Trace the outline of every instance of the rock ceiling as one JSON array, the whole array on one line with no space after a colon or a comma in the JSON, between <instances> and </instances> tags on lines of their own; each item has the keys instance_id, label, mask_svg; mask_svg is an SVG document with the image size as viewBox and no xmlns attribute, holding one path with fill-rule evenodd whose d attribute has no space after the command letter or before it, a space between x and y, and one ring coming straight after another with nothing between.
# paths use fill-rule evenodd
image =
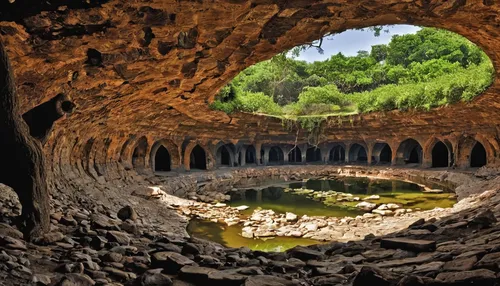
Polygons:
<instances>
[{"instance_id":1,"label":"rock ceiling","mask_svg":"<svg viewBox=\"0 0 500 286\"><path fill-rule=\"evenodd\" d=\"M294 1L240 0L161 0L127 1L123 0L99 1L55 1L51 4L30 5L18 0L11 4L3 0L0 9L0 35L6 46L14 68L18 92L24 112L62 92L69 94L77 105L76 112L56 124L54 139L63 134L75 134L95 137L136 134L211 136L236 138L270 133L285 134L280 121L242 114L229 115L208 109L208 105L220 88L246 67L300 44L310 42L329 32L339 32L351 28L375 25L404 23L445 28L463 35L483 48L498 68L500 64L500 4L496 1L376 0L298 0ZM470 104L461 104L422 113L393 112L384 114L373 114L356 117L352 125L330 128L333 134L341 130L347 134L382 131L387 132L419 132L427 128L443 131L470 130L474 128L493 130L500 121L497 109L499 105L500 80L496 79L493 85L486 93Z\"/></svg>"}]
</instances>

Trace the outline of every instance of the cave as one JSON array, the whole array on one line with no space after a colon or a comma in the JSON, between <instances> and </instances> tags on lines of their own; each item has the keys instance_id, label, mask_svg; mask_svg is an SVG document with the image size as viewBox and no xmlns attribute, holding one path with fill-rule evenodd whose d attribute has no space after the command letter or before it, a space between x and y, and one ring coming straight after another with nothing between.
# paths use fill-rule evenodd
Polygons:
<instances>
[{"instance_id":1,"label":"cave","mask_svg":"<svg viewBox=\"0 0 500 286\"><path fill-rule=\"evenodd\" d=\"M269 153L269 164L283 164L284 160L284 156L283 152L281 148L277 146L274 146L270 148Z\"/></svg>"},{"instance_id":2,"label":"cave","mask_svg":"<svg viewBox=\"0 0 500 286\"><path fill-rule=\"evenodd\" d=\"M190 165L189 163L190 169L206 170L207 168L207 161L206 154L204 149L198 145L196 145L192 150L190 154Z\"/></svg>"},{"instance_id":3,"label":"cave","mask_svg":"<svg viewBox=\"0 0 500 286\"><path fill-rule=\"evenodd\" d=\"M302 161L302 157L301 150L296 146L293 148L292 148L288 154L288 162L291 163L301 163Z\"/></svg>"},{"instance_id":4,"label":"cave","mask_svg":"<svg viewBox=\"0 0 500 286\"><path fill-rule=\"evenodd\" d=\"M399 146L397 153L397 160L398 164L421 164L422 162L423 150L420 144L415 140L410 138L403 141Z\"/></svg>"},{"instance_id":5,"label":"cave","mask_svg":"<svg viewBox=\"0 0 500 286\"><path fill-rule=\"evenodd\" d=\"M443 142L439 141L434 145L434 146L432 150L432 167L436 168L441 167L448 167L449 165L449 151L447 147Z\"/></svg>"},{"instance_id":6,"label":"cave","mask_svg":"<svg viewBox=\"0 0 500 286\"><path fill-rule=\"evenodd\" d=\"M484 147L480 142L476 142L474 146L471 151L470 158L470 167L482 167L486 165L487 163L487 155L486 151Z\"/></svg>"},{"instance_id":7,"label":"cave","mask_svg":"<svg viewBox=\"0 0 500 286\"><path fill-rule=\"evenodd\" d=\"M362 145L355 143L350 147L349 154L349 162L352 163L363 163L367 162L367 153L365 147L362 146Z\"/></svg>"},{"instance_id":8,"label":"cave","mask_svg":"<svg viewBox=\"0 0 500 286\"><path fill-rule=\"evenodd\" d=\"M321 151L319 148L315 147L311 147L307 149L306 154L306 162L321 162L322 160L321 155Z\"/></svg>"},{"instance_id":9,"label":"cave","mask_svg":"<svg viewBox=\"0 0 500 286\"><path fill-rule=\"evenodd\" d=\"M256 152L255 147L251 145L252 146L248 146L245 151L245 163L248 164L255 164L257 163L256 158Z\"/></svg>"},{"instance_id":10,"label":"cave","mask_svg":"<svg viewBox=\"0 0 500 286\"><path fill-rule=\"evenodd\" d=\"M387 143L376 143L373 148L373 162L377 164L390 164L392 161L392 151L390 147Z\"/></svg>"},{"instance_id":11,"label":"cave","mask_svg":"<svg viewBox=\"0 0 500 286\"><path fill-rule=\"evenodd\" d=\"M500 193L496 191L498 182L500 81L499 1L358 1L141 1L107 0L44 1L4 0L0 5L0 133L3 154L0 175L0 277L10 285L140 285L145 284L172 285L330 285L497 285L499 278L497 234L500 224ZM349 29L396 38L409 47L389 54L390 44L375 44L351 53L328 50L328 40ZM445 29L451 39L458 34L471 41L452 48L429 48L444 37L425 42L418 32ZM256 204L232 201L231 194L249 191ZM387 24L421 24L402 34ZM316 65L309 51L329 57ZM488 82L475 75L488 73ZM326 160L331 164L306 164ZM343 40L344 47L356 40ZM365 96L380 93L380 98ZM425 48L413 48L420 42Z\"/></svg>"},{"instance_id":12,"label":"cave","mask_svg":"<svg viewBox=\"0 0 500 286\"><path fill-rule=\"evenodd\" d=\"M170 154L166 147L165 148L162 144L157 150L154 158L155 166L154 170L157 171L171 171L171 159Z\"/></svg>"},{"instance_id":13,"label":"cave","mask_svg":"<svg viewBox=\"0 0 500 286\"><path fill-rule=\"evenodd\" d=\"M329 157L329 161L332 162L345 162L345 150L343 146L337 145L330 150Z\"/></svg>"}]
</instances>

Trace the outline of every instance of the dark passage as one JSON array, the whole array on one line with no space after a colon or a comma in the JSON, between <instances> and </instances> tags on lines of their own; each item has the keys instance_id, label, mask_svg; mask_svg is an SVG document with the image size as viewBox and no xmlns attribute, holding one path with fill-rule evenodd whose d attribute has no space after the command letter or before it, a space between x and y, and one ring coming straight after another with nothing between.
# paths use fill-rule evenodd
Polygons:
<instances>
[{"instance_id":1,"label":"dark passage","mask_svg":"<svg viewBox=\"0 0 500 286\"><path fill-rule=\"evenodd\" d=\"M470 166L473 167L481 167L487 164L486 150L482 144L478 142L476 142L471 152L470 161Z\"/></svg>"},{"instance_id":2,"label":"dark passage","mask_svg":"<svg viewBox=\"0 0 500 286\"><path fill-rule=\"evenodd\" d=\"M229 166L231 165L230 161L231 161L229 152L225 146L222 146L221 149L221 165L225 165Z\"/></svg>"},{"instance_id":3,"label":"dark passage","mask_svg":"<svg viewBox=\"0 0 500 286\"><path fill-rule=\"evenodd\" d=\"M157 151L155 155L155 171L171 171L171 160L170 155L168 151L164 146L160 146Z\"/></svg>"},{"instance_id":4,"label":"dark passage","mask_svg":"<svg viewBox=\"0 0 500 286\"><path fill-rule=\"evenodd\" d=\"M204 149L198 145L196 145L193 149L190 155L190 167L191 169L195 169L206 170L206 155Z\"/></svg>"},{"instance_id":5,"label":"dark passage","mask_svg":"<svg viewBox=\"0 0 500 286\"><path fill-rule=\"evenodd\" d=\"M321 160L321 153L320 149L315 147L310 147L312 148L308 148L306 152L306 162L320 162Z\"/></svg>"},{"instance_id":6,"label":"dark passage","mask_svg":"<svg viewBox=\"0 0 500 286\"><path fill-rule=\"evenodd\" d=\"M331 149L329 156L329 161L336 162L345 162L345 149L341 146L335 146L335 147Z\"/></svg>"},{"instance_id":7,"label":"dark passage","mask_svg":"<svg viewBox=\"0 0 500 286\"><path fill-rule=\"evenodd\" d=\"M411 151L409 157L407 161L407 163L420 163L419 154L420 149L419 146L415 146Z\"/></svg>"},{"instance_id":8,"label":"dark passage","mask_svg":"<svg viewBox=\"0 0 500 286\"><path fill-rule=\"evenodd\" d=\"M381 151L380 156L379 162L382 163L391 163L392 159L392 151L388 144L385 144L385 145Z\"/></svg>"},{"instance_id":9,"label":"dark passage","mask_svg":"<svg viewBox=\"0 0 500 286\"><path fill-rule=\"evenodd\" d=\"M288 157L289 164L290 163L300 163L302 160L301 156L301 152L299 148L295 147L289 152Z\"/></svg>"},{"instance_id":10,"label":"dark passage","mask_svg":"<svg viewBox=\"0 0 500 286\"><path fill-rule=\"evenodd\" d=\"M132 163L134 168L143 167L145 167L145 161L146 151L148 147L147 141L146 137L141 137L138 142L137 146L134 150L132 157Z\"/></svg>"},{"instance_id":11,"label":"dark passage","mask_svg":"<svg viewBox=\"0 0 500 286\"><path fill-rule=\"evenodd\" d=\"M271 148L269 152L269 162L272 163L278 164L283 163L284 156L282 150L278 147L275 146Z\"/></svg>"},{"instance_id":12,"label":"dark passage","mask_svg":"<svg viewBox=\"0 0 500 286\"><path fill-rule=\"evenodd\" d=\"M448 149L444 143L440 141L435 144L435 145L432 150L432 167L448 167L449 158L448 157Z\"/></svg>"},{"instance_id":13,"label":"dark passage","mask_svg":"<svg viewBox=\"0 0 500 286\"><path fill-rule=\"evenodd\" d=\"M253 146L249 146L246 150L245 155L245 160L246 164L255 164L256 162L256 151L254 147Z\"/></svg>"}]
</instances>

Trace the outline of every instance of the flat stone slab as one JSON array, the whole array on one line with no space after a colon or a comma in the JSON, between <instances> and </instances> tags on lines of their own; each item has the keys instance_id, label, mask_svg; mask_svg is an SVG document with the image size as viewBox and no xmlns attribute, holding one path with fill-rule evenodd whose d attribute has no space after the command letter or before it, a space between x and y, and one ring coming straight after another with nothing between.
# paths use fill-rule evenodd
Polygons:
<instances>
[{"instance_id":1,"label":"flat stone slab","mask_svg":"<svg viewBox=\"0 0 500 286\"><path fill-rule=\"evenodd\" d=\"M495 272L489 270L483 269L479 269L470 271L450 272L444 272L437 275L436 280L455 285L471 285L492 286L496 284L496 279Z\"/></svg>"},{"instance_id":2,"label":"flat stone slab","mask_svg":"<svg viewBox=\"0 0 500 286\"><path fill-rule=\"evenodd\" d=\"M428 240L418 240L403 238L385 238L381 240L380 247L388 249L400 249L417 252L431 252L436 250L436 242Z\"/></svg>"}]
</instances>

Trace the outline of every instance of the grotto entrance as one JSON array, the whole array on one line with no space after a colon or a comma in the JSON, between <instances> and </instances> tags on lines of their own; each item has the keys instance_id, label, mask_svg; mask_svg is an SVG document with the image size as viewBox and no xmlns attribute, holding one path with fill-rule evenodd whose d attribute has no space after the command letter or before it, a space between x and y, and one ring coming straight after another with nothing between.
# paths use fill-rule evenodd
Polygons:
<instances>
[{"instance_id":1,"label":"grotto entrance","mask_svg":"<svg viewBox=\"0 0 500 286\"><path fill-rule=\"evenodd\" d=\"M217 159L218 165L223 166L232 166L232 157L226 145L223 145L218 148L216 156L217 156Z\"/></svg>"},{"instance_id":2,"label":"grotto entrance","mask_svg":"<svg viewBox=\"0 0 500 286\"><path fill-rule=\"evenodd\" d=\"M194 169L205 170L207 169L206 162L206 154L204 149L198 145L196 145L193 149L190 155L190 169Z\"/></svg>"},{"instance_id":3,"label":"grotto entrance","mask_svg":"<svg viewBox=\"0 0 500 286\"><path fill-rule=\"evenodd\" d=\"M302 162L302 156L301 151L296 145L288 154L288 162L291 163L298 163Z\"/></svg>"},{"instance_id":4,"label":"grotto entrance","mask_svg":"<svg viewBox=\"0 0 500 286\"><path fill-rule=\"evenodd\" d=\"M339 145L337 145L330 150L329 157L329 161L332 162L345 162L345 148Z\"/></svg>"},{"instance_id":5,"label":"grotto entrance","mask_svg":"<svg viewBox=\"0 0 500 286\"><path fill-rule=\"evenodd\" d=\"M397 153L397 162L400 164L422 164L423 150L420 144L415 140L410 138L402 142L399 147Z\"/></svg>"},{"instance_id":6,"label":"grotto entrance","mask_svg":"<svg viewBox=\"0 0 500 286\"><path fill-rule=\"evenodd\" d=\"M480 142L476 142L471 152L470 159L470 167L481 167L486 165L487 163L487 156L486 151L484 147Z\"/></svg>"},{"instance_id":7,"label":"grotto entrance","mask_svg":"<svg viewBox=\"0 0 500 286\"><path fill-rule=\"evenodd\" d=\"M434 145L434 146L432 150L432 167L448 167L449 165L449 152L447 147L443 142L439 141Z\"/></svg>"},{"instance_id":8,"label":"grotto entrance","mask_svg":"<svg viewBox=\"0 0 500 286\"><path fill-rule=\"evenodd\" d=\"M167 149L163 145L158 148L158 149L155 155L155 171L171 171L171 158L169 153Z\"/></svg>"},{"instance_id":9,"label":"grotto entrance","mask_svg":"<svg viewBox=\"0 0 500 286\"><path fill-rule=\"evenodd\" d=\"M352 145L349 151L349 162L353 162L353 163L357 162L364 163L362 162L367 162L367 153L365 147L364 147L359 144L356 143Z\"/></svg>"},{"instance_id":10,"label":"grotto entrance","mask_svg":"<svg viewBox=\"0 0 500 286\"><path fill-rule=\"evenodd\" d=\"M252 146L248 146L245 152L245 163L248 164L256 164L256 152L255 147L251 145Z\"/></svg>"},{"instance_id":11,"label":"grotto entrance","mask_svg":"<svg viewBox=\"0 0 500 286\"><path fill-rule=\"evenodd\" d=\"M319 148L315 147L311 147L307 149L306 154L306 162L321 162L322 160L321 156L321 152Z\"/></svg>"},{"instance_id":12,"label":"grotto entrance","mask_svg":"<svg viewBox=\"0 0 500 286\"><path fill-rule=\"evenodd\" d=\"M284 156L283 152L280 147L274 146L269 150L269 163L272 164L283 164L284 160Z\"/></svg>"},{"instance_id":13,"label":"grotto entrance","mask_svg":"<svg viewBox=\"0 0 500 286\"><path fill-rule=\"evenodd\" d=\"M387 143L376 143L373 150L373 154L374 162L378 164L390 164L392 161L392 151L390 147Z\"/></svg>"},{"instance_id":14,"label":"grotto entrance","mask_svg":"<svg viewBox=\"0 0 500 286\"><path fill-rule=\"evenodd\" d=\"M148 145L146 137L141 137L138 142L133 152L132 159L132 164L134 168L144 168L145 166L145 162L146 152L148 148Z\"/></svg>"}]
</instances>

